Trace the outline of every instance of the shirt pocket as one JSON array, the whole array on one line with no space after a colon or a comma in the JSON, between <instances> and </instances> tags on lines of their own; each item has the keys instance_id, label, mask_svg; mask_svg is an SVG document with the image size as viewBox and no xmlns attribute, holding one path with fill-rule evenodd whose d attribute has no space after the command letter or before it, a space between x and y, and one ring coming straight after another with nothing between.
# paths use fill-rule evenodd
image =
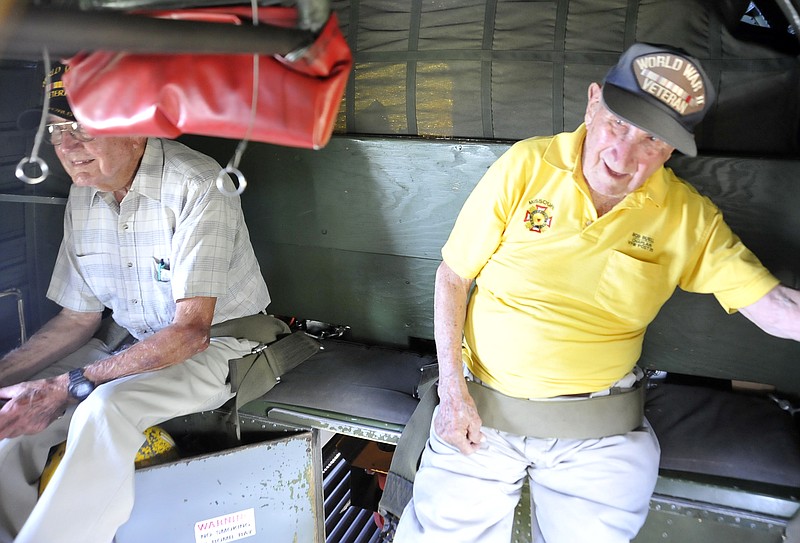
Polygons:
<instances>
[{"instance_id":1,"label":"shirt pocket","mask_svg":"<svg viewBox=\"0 0 800 543\"><path fill-rule=\"evenodd\" d=\"M669 280L666 267L660 264L639 260L622 252L612 251L599 280L595 295L595 300L599 306L617 316L638 326L645 326L653 320L661 307L671 295L676 285Z\"/></svg>"},{"instance_id":2,"label":"shirt pocket","mask_svg":"<svg viewBox=\"0 0 800 543\"><path fill-rule=\"evenodd\" d=\"M92 253L76 256L79 273L91 292L101 303L107 307L111 307L112 300L116 289L115 275L118 270L118 264L115 258L111 254L103 253Z\"/></svg>"}]
</instances>

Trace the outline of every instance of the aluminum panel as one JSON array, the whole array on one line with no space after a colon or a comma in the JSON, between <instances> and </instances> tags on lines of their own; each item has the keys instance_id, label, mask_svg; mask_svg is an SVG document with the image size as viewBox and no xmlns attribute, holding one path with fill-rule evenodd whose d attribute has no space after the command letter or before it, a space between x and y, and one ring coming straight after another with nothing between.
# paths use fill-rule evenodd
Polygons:
<instances>
[{"instance_id":1,"label":"aluminum panel","mask_svg":"<svg viewBox=\"0 0 800 543\"><path fill-rule=\"evenodd\" d=\"M149 541L177 543L218 543L238 541L269 541L273 543L324 542L321 455L318 434L306 432L288 437L249 445L140 470L136 474L136 502L130 519L117 533L114 543L143 543Z\"/></svg>"}]
</instances>

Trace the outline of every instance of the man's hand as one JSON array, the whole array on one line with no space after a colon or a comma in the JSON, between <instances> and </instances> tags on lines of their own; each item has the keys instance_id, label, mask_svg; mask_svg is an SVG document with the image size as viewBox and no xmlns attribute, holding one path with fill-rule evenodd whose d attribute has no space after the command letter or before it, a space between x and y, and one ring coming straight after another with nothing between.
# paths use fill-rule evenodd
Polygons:
<instances>
[{"instance_id":1,"label":"man's hand","mask_svg":"<svg viewBox=\"0 0 800 543\"><path fill-rule=\"evenodd\" d=\"M463 373L462 351L461 347L467 302L473 279L461 277L443 261L437 269L434 298L434 329L439 367L439 379L438 392L440 401L434 425L437 434L446 442L456 447L464 454L470 454L476 451L485 438L480 430L482 423L473 399L468 392Z\"/></svg>"},{"instance_id":2,"label":"man's hand","mask_svg":"<svg viewBox=\"0 0 800 543\"><path fill-rule=\"evenodd\" d=\"M210 342L209 333L214 313L216 297L193 297L178 301L175 316L171 324L121 353L93 362L85 367L86 377L97 385L126 376L161 369L181 362L206 348ZM38 433L43 430L54 420L63 414L67 405L71 401L67 392L68 374L63 374L53 378L24 382L0 388L0 400L9 400L0 410L0 439ZM25 353L33 350L31 344L45 350L48 336L37 331L38 340L34 342L33 337L17 351ZM57 320L57 330L64 329L63 323L84 316L64 309ZM98 328L94 324L95 317L99 324L99 315L88 314L89 325L84 329L93 333ZM84 342L89 338L80 336Z\"/></svg>"},{"instance_id":3,"label":"man's hand","mask_svg":"<svg viewBox=\"0 0 800 543\"><path fill-rule=\"evenodd\" d=\"M0 409L0 439L35 434L43 430L54 420L63 414L68 403L68 398L65 375L54 378L25 382L0 389L0 401L7 401Z\"/></svg>"},{"instance_id":4,"label":"man's hand","mask_svg":"<svg viewBox=\"0 0 800 543\"><path fill-rule=\"evenodd\" d=\"M473 399L468 393L465 384L452 392L440 386L439 390L440 400L438 411L434 421L436 433L446 442L456 447L464 454L470 454L478 450L485 438L480 430L482 423Z\"/></svg>"}]
</instances>

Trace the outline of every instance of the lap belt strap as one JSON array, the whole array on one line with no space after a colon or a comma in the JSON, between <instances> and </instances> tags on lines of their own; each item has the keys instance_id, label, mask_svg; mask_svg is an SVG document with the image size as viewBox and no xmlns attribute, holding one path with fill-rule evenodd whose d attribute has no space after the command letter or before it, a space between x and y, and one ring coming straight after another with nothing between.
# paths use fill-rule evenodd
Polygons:
<instances>
[{"instance_id":1,"label":"lap belt strap","mask_svg":"<svg viewBox=\"0 0 800 543\"><path fill-rule=\"evenodd\" d=\"M405 426L392 457L390 467L378 508L380 514L390 522L396 522L400 517L405 507L412 498L413 484L421 455L429 436L434 410L439 402L437 387L435 383L425 384L425 390L418 405ZM384 532L390 531L384 528Z\"/></svg>"},{"instance_id":2,"label":"lap belt strap","mask_svg":"<svg viewBox=\"0 0 800 543\"><path fill-rule=\"evenodd\" d=\"M540 437L583 439L596 438L626 433L641 426L643 421L646 380L642 379L633 388L594 398L547 400L528 400L509 397L474 381L467 381L468 389L477 406L483 425L521 435ZM396 522L412 497L413 484L421 455L429 436L434 410L438 403L438 392L435 386L425 386L426 391L405 427L395 449L378 509L388 522ZM390 526L383 531L390 532L394 529Z\"/></svg>"},{"instance_id":3,"label":"lap belt strap","mask_svg":"<svg viewBox=\"0 0 800 543\"><path fill-rule=\"evenodd\" d=\"M510 397L479 383L472 381L467 382L469 392L475 402L483 424L488 427L524 436L546 438L573 439L592 439L627 433L641 426L644 414L645 380L641 379L633 388L613 392L609 395L587 398L567 398L532 400Z\"/></svg>"},{"instance_id":4,"label":"lap belt strap","mask_svg":"<svg viewBox=\"0 0 800 543\"><path fill-rule=\"evenodd\" d=\"M796 543L800 542L800 510L798 510L788 521L784 531L783 541L786 543Z\"/></svg>"},{"instance_id":5,"label":"lap belt strap","mask_svg":"<svg viewBox=\"0 0 800 543\"><path fill-rule=\"evenodd\" d=\"M288 325L279 319L262 313L233 319L212 325L210 333L210 337L233 337L239 339L247 339L266 344L274 342L278 337L291 333Z\"/></svg>"},{"instance_id":6,"label":"lap belt strap","mask_svg":"<svg viewBox=\"0 0 800 543\"><path fill-rule=\"evenodd\" d=\"M229 361L229 380L231 384L231 391L237 394L227 404L231 411L228 422L232 426L237 438L241 439L240 423L238 414L241 407L247 403L260 397L271 389L280 381L280 377L319 351L322 347L316 340L301 331L290 333L290 329L283 321L264 314L258 314L250 316L234 319L211 326L211 337L231 337L259 342L259 345L253 352L243 357Z\"/></svg>"}]
</instances>

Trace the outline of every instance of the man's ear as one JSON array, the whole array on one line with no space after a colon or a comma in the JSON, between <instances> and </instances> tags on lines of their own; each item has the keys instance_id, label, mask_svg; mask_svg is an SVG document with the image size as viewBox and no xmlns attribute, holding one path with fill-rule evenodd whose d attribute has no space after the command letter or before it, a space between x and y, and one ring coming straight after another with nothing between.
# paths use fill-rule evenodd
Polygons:
<instances>
[{"instance_id":1,"label":"man's ear","mask_svg":"<svg viewBox=\"0 0 800 543\"><path fill-rule=\"evenodd\" d=\"M588 88L587 97L587 103L584 120L585 124L590 124L597 110L601 104L602 92L601 86L595 82L592 82Z\"/></svg>"}]
</instances>

